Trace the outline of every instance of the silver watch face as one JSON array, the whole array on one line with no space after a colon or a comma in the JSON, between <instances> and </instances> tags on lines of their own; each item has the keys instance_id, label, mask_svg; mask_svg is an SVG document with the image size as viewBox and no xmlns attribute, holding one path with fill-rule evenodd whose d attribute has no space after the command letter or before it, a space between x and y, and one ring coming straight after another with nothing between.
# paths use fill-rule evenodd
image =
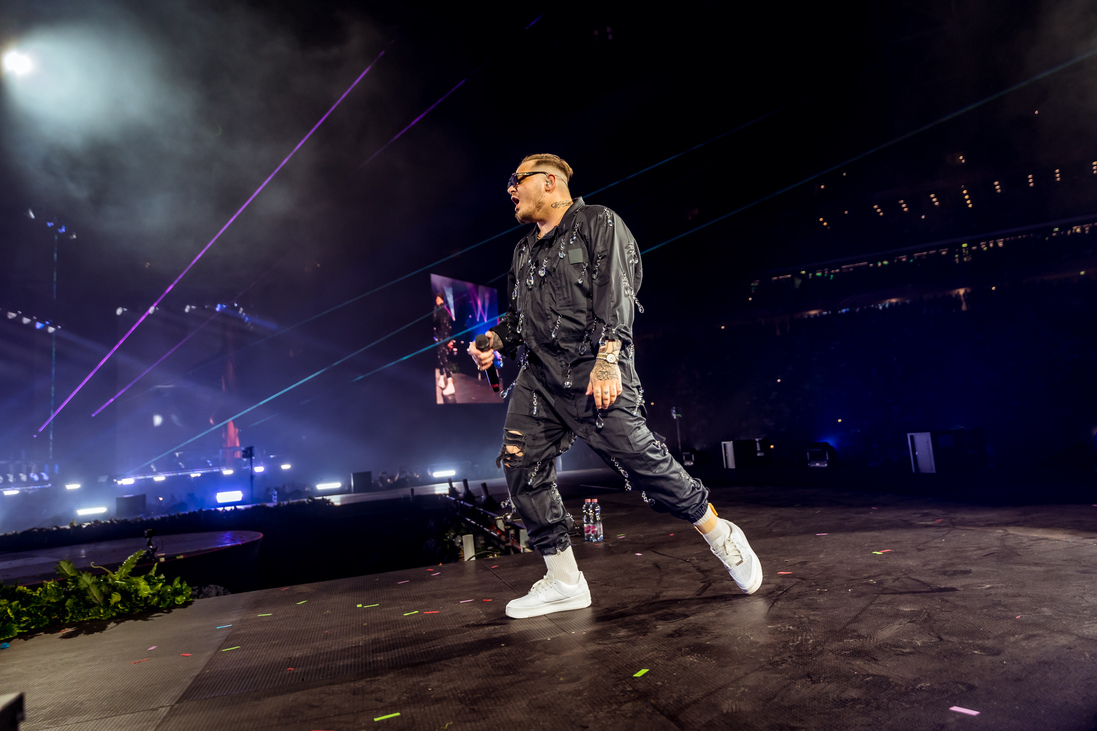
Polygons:
<instances>
[{"instance_id":1,"label":"silver watch face","mask_svg":"<svg viewBox=\"0 0 1097 731\"><path fill-rule=\"evenodd\" d=\"M607 363L616 364L618 360L618 357L616 353L608 353L610 354L605 354L604 359Z\"/></svg>"}]
</instances>

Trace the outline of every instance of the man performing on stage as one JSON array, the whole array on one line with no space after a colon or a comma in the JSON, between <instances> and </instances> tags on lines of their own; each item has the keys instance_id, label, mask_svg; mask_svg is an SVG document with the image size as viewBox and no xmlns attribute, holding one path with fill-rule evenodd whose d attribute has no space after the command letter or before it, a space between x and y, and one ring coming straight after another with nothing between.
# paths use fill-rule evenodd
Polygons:
<instances>
[{"instance_id":1,"label":"man performing on stage","mask_svg":"<svg viewBox=\"0 0 1097 731\"><path fill-rule=\"evenodd\" d=\"M568 535L568 517L556 486L555 458L567 450L578 436L626 478L655 509L693 523L743 592L751 595L763 581L760 563L739 526L718 517L708 502L708 490L684 470L646 425L642 388L635 369L632 325L643 271L638 246L625 224L614 212L602 206L589 206L568 192L573 169L556 155L538 154L526 157L510 177L507 188L519 222L537 224L516 246L508 279L509 308L486 338L491 345L480 351L474 343L468 350L481 370L491 367L494 349L514 359L520 345L525 345L524 362L511 390L500 455L511 499L526 525L531 545L543 555L549 571L524 597L509 602L507 616L523 618L590 606L591 598L587 582L577 566Z\"/></svg>"}]
</instances>

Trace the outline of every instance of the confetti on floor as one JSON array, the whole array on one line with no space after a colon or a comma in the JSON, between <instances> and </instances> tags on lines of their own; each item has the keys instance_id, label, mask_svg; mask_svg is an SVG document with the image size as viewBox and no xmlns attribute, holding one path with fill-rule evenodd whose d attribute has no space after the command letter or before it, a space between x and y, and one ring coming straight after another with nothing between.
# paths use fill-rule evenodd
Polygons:
<instances>
[{"instance_id":1,"label":"confetti on floor","mask_svg":"<svg viewBox=\"0 0 1097 731\"><path fill-rule=\"evenodd\" d=\"M233 626L230 624L229 625L225 625L216 627L218 629L220 629L229 627Z\"/></svg>"},{"instance_id":2,"label":"confetti on floor","mask_svg":"<svg viewBox=\"0 0 1097 731\"><path fill-rule=\"evenodd\" d=\"M777 572L778 575L788 575L793 573L791 572L785 571L787 572Z\"/></svg>"},{"instance_id":3,"label":"confetti on floor","mask_svg":"<svg viewBox=\"0 0 1097 731\"><path fill-rule=\"evenodd\" d=\"M309 600L303 600L301 601L296 603L299 605L307 602Z\"/></svg>"},{"instance_id":4,"label":"confetti on floor","mask_svg":"<svg viewBox=\"0 0 1097 731\"><path fill-rule=\"evenodd\" d=\"M10 647L9 643L4 642L6 643L0 643L0 650L4 649L8 649Z\"/></svg>"},{"instance_id":5,"label":"confetti on floor","mask_svg":"<svg viewBox=\"0 0 1097 731\"><path fill-rule=\"evenodd\" d=\"M494 569L498 567L498 565L494 565L489 568Z\"/></svg>"},{"instance_id":6,"label":"confetti on floor","mask_svg":"<svg viewBox=\"0 0 1097 731\"><path fill-rule=\"evenodd\" d=\"M193 655L190 653L181 653L180 656L186 657L190 657Z\"/></svg>"},{"instance_id":7,"label":"confetti on floor","mask_svg":"<svg viewBox=\"0 0 1097 731\"><path fill-rule=\"evenodd\" d=\"M135 664L142 663L149 660L151 658L147 658L140 660L131 662L131 664Z\"/></svg>"},{"instance_id":8,"label":"confetti on floor","mask_svg":"<svg viewBox=\"0 0 1097 731\"><path fill-rule=\"evenodd\" d=\"M153 647L149 647L148 650L149 651L157 649L157 646L151 646Z\"/></svg>"},{"instance_id":9,"label":"confetti on floor","mask_svg":"<svg viewBox=\"0 0 1097 731\"><path fill-rule=\"evenodd\" d=\"M262 614L258 614L257 616L259 617L272 616L272 613L266 613Z\"/></svg>"},{"instance_id":10,"label":"confetti on floor","mask_svg":"<svg viewBox=\"0 0 1097 731\"><path fill-rule=\"evenodd\" d=\"M227 648L220 650L223 652L238 649L242 646L235 646L233 647Z\"/></svg>"},{"instance_id":11,"label":"confetti on floor","mask_svg":"<svg viewBox=\"0 0 1097 731\"><path fill-rule=\"evenodd\" d=\"M418 614L419 613L418 610L406 613L405 612L403 616L409 616L414 614Z\"/></svg>"},{"instance_id":12,"label":"confetti on floor","mask_svg":"<svg viewBox=\"0 0 1097 731\"><path fill-rule=\"evenodd\" d=\"M635 553L636 556L641 556L644 554L640 553Z\"/></svg>"},{"instance_id":13,"label":"confetti on floor","mask_svg":"<svg viewBox=\"0 0 1097 731\"><path fill-rule=\"evenodd\" d=\"M633 675L633 677L640 677L647 673L649 669L642 669Z\"/></svg>"},{"instance_id":14,"label":"confetti on floor","mask_svg":"<svg viewBox=\"0 0 1097 731\"><path fill-rule=\"evenodd\" d=\"M433 610L435 611L425 611L422 613L427 614L435 614L440 612L437 610Z\"/></svg>"},{"instance_id":15,"label":"confetti on floor","mask_svg":"<svg viewBox=\"0 0 1097 731\"><path fill-rule=\"evenodd\" d=\"M400 716L399 712L394 713L374 718L374 722L379 721Z\"/></svg>"},{"instance_id":16,"label":"confetti on floor","mask_svg":"<svg viewBox=\"0 0 1097 731\"><path fill-rule=\"evenodd\" d=\"M410 580L404 580L402 581L396 583L398 584L402 584L409 583Z\"/></svg>"},{"instance_id":17,"label":"confetti on floor","mask_svg":"<svg viewBox=\"0 0 1097 731\"><path fill-rule=\"evenodd\" d=\"M980 715L980 712L969 709L964 708L957 706L952 706L949 710L956 712L974 716Z\"/></svg>"},{"instance_id":18,"label":"confetti on floor","mask_svg":"<svg viewBox=\"0 0 1097 731\"><path fill-rule=\"evenodd\" d=\"M474 601L474 599L471 599L467 600L462 600L458 603L466 603Z\"/></svg>"},{"instance_id":19,"label":"confetti on floor","mask_svg":"<svg viewBox=\"0 0 1097 731\"><path fill-rule=\"evenodd\" d=\"M365 605L364 609L365 608L368 608L375 607L379 606L379 604L373 604L369 605Z\"/></svg>"},{"instance_id":20,"label":"confetti on floor","mask_svg":"<svg viewBox=\"0 0 1097 731\"><path fill-rule=\"evenodd\" d=\"M819 536L823 536L830 535L827 533L818 533L815 535Z\"/></svg>"},{"instance_id":21,"label":"confetti on floor","mask_svg":"<svg viewBox=\"0 0 1097 731\"><path fill-rule=\"evenodd\" d=\"M484 599L482 601L486 602L490 602L493 600L491 599Z\"/></svg>"}]
</instances>

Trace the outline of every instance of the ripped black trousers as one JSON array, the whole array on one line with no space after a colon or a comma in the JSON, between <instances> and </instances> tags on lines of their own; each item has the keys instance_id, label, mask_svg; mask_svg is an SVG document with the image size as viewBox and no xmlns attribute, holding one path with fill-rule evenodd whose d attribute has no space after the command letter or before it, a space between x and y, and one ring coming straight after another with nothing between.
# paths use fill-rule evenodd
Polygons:
<instances>
[{"instance_id":1,"label":"ripped black trousers","mask_svg":"<svg viewBox=\"0 0 1097 731\"><path fill-rule=\"evenodd\" d=\"M694 523L702 518L708 507L708 491L699 480L692 478L647 427L639 384L632 362L625 360L620 363L623 392L608 410L597 413L592 397L585 394L593 362L576 370L571 388L545 388L532 365L521 371L510 395L500 457L512 502L526 525L530 544L545 556L566 550L570 544L568 533L570 518L557 491L555 459L572 445L577 436L626 477L626 484L641 492L654 509Z\"/></svg>"}]
</instances>

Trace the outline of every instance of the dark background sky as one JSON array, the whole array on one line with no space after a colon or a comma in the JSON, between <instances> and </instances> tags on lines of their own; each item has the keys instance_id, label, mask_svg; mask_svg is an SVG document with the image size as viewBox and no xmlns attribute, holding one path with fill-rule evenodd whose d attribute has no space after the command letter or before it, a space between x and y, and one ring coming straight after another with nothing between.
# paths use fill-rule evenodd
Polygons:
<instances>
[{"instance_id":1,"label":"dark background sky","mask_svg":"<svg viewBox=\"0 0 1097 731\"><path fill-rule=\"evenodd\" d=\"M942 0L797 6L687 3L653 12L623 7L316 2L148 3L8 0L0 11L0 46L27 50L40 64L33 75L0 78L0 305L62 323L57 392L67 395L134 321L115 308L140 312L154 301L370 63L375 66L163 302L164 313L151 318L57 418L59 457L103 463L137 422L147 405L123 399L94 420L88 415L169 347L184 306L237 302L253 319L227 347L224 323L212 327L206 345L183 351L133 390L145 394L155 384L218 390L219 369L194 375L195 364L221 349L252 342L421 269L425 270L239 355L237 394L219 415L245 408L430 312L428 271L487 284L503 273L516 237L503 182L525 153L555 151L574 166L573 192L619 211L645 249L671 241L646 255L641 333L689 332L746 308L750 282L771 271L1092 214L1097 80L1097 8L1085 1ZM494 453L503 410L468 407L443 413L434 405L428 352L351 384L353 379L430 344L429 319L414 325L240 420L244 442L315 455L343 471ZM6 433L10 453L44 420L40 398L31 417ZM58 242L58 302L50 296L54 219L78 235ZM987 205L996 179L1007 185L1010 205ZM162 444L202 429L187 419ZM1069 189L1049 185L1055 168L1069 175ZM33 364L6 371L15 380L35 374ZM449 91L449 95L393 142L393 138ZM970 190L977 206L962 206L961 190ZM487 239L469 253L430 265ZM931 192L948 204L930 206Z\"/></svg>"}]
</instances>

